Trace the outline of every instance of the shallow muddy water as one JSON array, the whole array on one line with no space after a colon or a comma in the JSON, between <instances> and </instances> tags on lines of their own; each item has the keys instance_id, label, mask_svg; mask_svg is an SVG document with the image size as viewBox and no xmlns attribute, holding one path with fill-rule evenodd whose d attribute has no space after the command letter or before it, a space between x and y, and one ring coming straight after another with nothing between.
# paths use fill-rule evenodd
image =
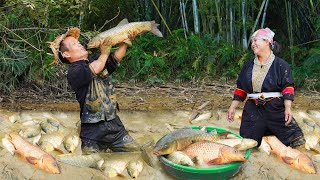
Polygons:
<instances>
[{"instance_id":1,"label":"shallow muddy water","mask_svg":"<svg viewBox=\"0 0 320 180\"><path fill-rule=\"evenodd\" d=\"M172 130L186 126L194 125L205 126L214 126L224 128L232 131L238 133L240 124L241 113L240 109L237 113L235 121L231 124L225 120L226 108L212 111L212 117L206 120L202 120L193 124L189 123L190 111L122 111L118 113L121 119L131 136L135 138L141 145L151 140L155 142L164 135L168 133ZM62 180L77 179L105 179L105 176L98 170L91 168L81 168L61 163L60 162L61 174L50 174L44 171L35 168L15 155L13 156L5 149L1 145L0 150L0 179L58 179ZM248 161L243 164L240 171L233 179L320 179L320 173L314 174L308 174L292 168L277 158L273 154L269 155L256 149L253 149ZM77 125L79 121L79 115L78 111L17 111L0 110L0 137L3 138L8 132L12 131L12 128L17 122L13 124L10 120L14 117L18 117L18 122L22 122L52 116L59 120L61 124L69 128L77 129ZM139 180L162 179L174 179L165 172L162 167L152 168L145 163L144 169L138 178ZM316 113L311 114L305 110L301 111L294 110L294 116L305 132L310 130L310 126L304 123L302 116L307 114L314 122L320 126L319 110L312 111ZM315 153L302 148L302 151L312 157ZM112 179L131 179L126 173L124 177L117 177ZM314 159L314 164L320 168L320 163Z\"/></svg>"}]
</instances>

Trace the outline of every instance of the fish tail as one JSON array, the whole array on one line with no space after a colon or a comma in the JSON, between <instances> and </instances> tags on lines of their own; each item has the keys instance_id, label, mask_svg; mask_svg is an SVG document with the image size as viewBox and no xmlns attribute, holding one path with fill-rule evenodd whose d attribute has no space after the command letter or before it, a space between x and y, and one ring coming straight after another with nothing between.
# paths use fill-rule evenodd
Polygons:
<instances>
[{"instance_id":1,"label":"fish tail","mask_svg":"<svg viewBox=\"0 0 320 180\"><path fill-rule=\"evenodd\" d=\"M151 32L155 35L159 37L163 37L162 33L161 32L157 27L159 24L155 23L155 21L151 21Z\"/></svg>"}]
</instances>

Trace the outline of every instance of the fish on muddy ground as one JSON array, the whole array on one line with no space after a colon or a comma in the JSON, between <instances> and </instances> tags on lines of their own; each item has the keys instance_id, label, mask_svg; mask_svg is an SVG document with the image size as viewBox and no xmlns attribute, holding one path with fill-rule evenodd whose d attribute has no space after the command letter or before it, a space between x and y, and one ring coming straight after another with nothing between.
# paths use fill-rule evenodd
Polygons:
<instances>
[{"instance_id":1,"label":"fish on muddy ground","mask_svg":"<svg viewBox=\"0 0 320 180\"><path fill-rule=\"evenodd\" d=\"M127 161L141 157L141 152L120 152L108 153L104 153L100 152L102 153L95 153L87 155L83 155L65 154L57 155L56 158L58 162L60 162L71 165L79 167L96 167L96 163L101 160L103 159L106 160L112 157L113 158L123 159L124 158L129 160Z\"/></svg>"},{"instance_id":2,"label":"fish on muddy ground","mask_svg":"<svg viewBox=\"0 0 320 180\"><path fill-rule=\"evenodd\" d=\"M189 166L191 167L195 166L195 165L191 158L185 154L181 151L176 151L172 153L167 156L167 159L172 162L176 164L180 164L185 166Z\"/></svg>"},{"instance_id":3,"label":"fish on muddy ground","mask_svg":"<svg viewBox=\"0 0 320 180\"><path fill-rule=\"evenodd\" d=\"M47 171L51 173L57 174L61 173L58 165L56 161L51 155L47 153L37 146L34 145L30 143L22 137L19 135L15 133L11 133L9 134L10 142L14 145L15 149L15 153L19 154L21 158L27 161L31 164L40 169L46 170Z\"/></svg>"},{"instance_id":4,"label":"fish on muddy ground","mask_svg":"<svg viewBox=\"0 0 320 180\"><path fill-rule=\"evenodd\" d=\"M143 161L139 160L131 160L127 165L127 171L130 176L130 177L135 178L137 178L142 171L143 169Z\"/></svg>"},{"instance_id":5,"label":"fish on muddy ground","mask_svg":"<svg viewBox=\"0 0 320 180\"><path fill-rule=\"evenodd\" d=\"M292 167L311 174L315 174L316 170L314 165L311 159L305 154L299 151L300 150L293 149L290 147L285 146L279 139L274 136L264 136L263 138L270 146L272 150L272 153L276 154L278 158L279 158L286 163Z\"/></svg>"},{"instance_id":6,"label":"fish on muddy ground","mask_svg":"<svg viewBox=\"0 0 320 180\"><path fill-rule=\"evenodd\" d=\"M74 153L74 152L80 143L80 140L79 135L75 134L70 133L72 134L67 135L64 139L63 143L66 150L70 153Z\"/></svg>"},{"instance_id":7,"label":"fish on muddy ground","mask_svg":"<svg viewBox=\"0 0 320 180\"><path fill-rule=\"evenodd\" d=\"M192 159L197 159L203 161L203 162L211 165L214 164L223 164L235 162L245 162L246 160L244 154L236 149L232 147L223 144L207 141L199 141L192 144L185 148L182 152L188 156Z\"/></svg>"},{"instance_id":8,"label":"fish on muddy ground","mask_svg":"<svg viewBox=\"0 0 320 180\"><path fill-rule=\"evenodd\" d=\"M192 143L203 140L214 141L216 141L220 139L220 138L219 134L208 133L208 132L203 131L190 128L181 128L183 129L178 129L166 135L159 140L156 144L154 148L154 152L153 153L158 156L161 155L171 154L172 152L181 150L185 148Z\"/></svg>"},{"instance_id":9,"label":"fish on muddy ground","mask_svg":"<svg viewBox=\"0 0 320 180\"><path fill-rule=\"evenodd\" d=\"M10 154L14 155L15 151L15 147L14 146L10 141L10 137L7 135L6 134L4 138L2 138L2 143L3 147L9 151L10 153Z\"/></svg>"},{"instance_id":10,"label":"fish on muddy ground","mask_svg":"<svg viewBox=\"0 0 320 180\"><path fill-rule=\"evenodd\" d=\"M162 33L157 28L158 24L155 23L155 21L135 22L128 23L128 19L124 19L115 27L105 31L97 35L93 38L90 41L87 46L89 48L97 48L101 46L101 45L110 46L110 47L120 43L126 40L127 39L131 39L138 35L146 32L150 32L154 34L159 37L163 37Z\"/></svg>"},{"instance_id":11,"label":"fish on muddy ground","mask_svg":"<svg viewBox=\"0 0 320 180\"><path fill-rule=\"evenodd\" d=\"M311 115L313 117L320 120L320 111L312 110L307 110L307 113Z\"/></svg>"},{"instance_id":12,"label":"fish on muddy ground","mask_svg":"<svg viewBox=\"0 0 320 180\"><path fill-rule=\"evenodd\" d=\"M199 115L195 118L191 120L190 119L190 123L192 123L192 124L197 122L209 120L212 116L212 112L207 112Z\"/></svg>"},{"instance_id":13,"label":"fish on muddy ground","mask_svg":"<svg viewBox=\"0 0 320 180\"><path fill-rule=\"evenodd\" d=\"M230 146L236 148L236 149L241 151L244 150L250 149L257 146L258 144L258 142L252 139L243 138L243 139L238 138L236 139L222 139L217 141L217 143L218 143Z\"/></svg>"},{"instance_id":14,"label":"fish on muddy ground","mask_svg":"<svg viewBox=\"0 0 320 180\"><path fill-rule=\"evenodd\" d=\"M260 150L258 151L262 151L268 154L269 156L271 152L271 148L269 144L263 139L262 139L261 143L258 149Z\"/></svg>"},{"instance_id":15,"label":"fish on muddy ground","mask_svg":"<svg viewBox=\"0 0 320 180\"><path fill-rule=\"evenodd\" d=\"M316 153L320 154L320 147L319 143L320 139L320 135L319 132L313 131L314 132L309 132L305 134L304 135L306 141L305 146L306 149L309 150L315 151Z\"/></svg>"},{"instance_id":16,"label":"fish on muddy ground","mask_svg":"<svg viewBox=\"0 0 320 180\"><path fill-rule=\"evenodd\" d=\"M39 124L34 124L36 125L28 126L20 131L19 134L25 138L32 138L38 136L41 132L41 128Z\"/></svg>"},{"instance_id":17,"label":"fish on muddy ground","mask_svg":"<svg viewBox=\"0 0 320 180\"><path fill-rule=\"evenodd\" d=\"M128 162L125 160L119 160L113 159L115 160L109 160L107 161L103 159L97 162L97 169L101 170L104 174L106 176L109 178L112 178L117 176L124 177L123 171L126 169Z\"/></svg>"}]
</instances>

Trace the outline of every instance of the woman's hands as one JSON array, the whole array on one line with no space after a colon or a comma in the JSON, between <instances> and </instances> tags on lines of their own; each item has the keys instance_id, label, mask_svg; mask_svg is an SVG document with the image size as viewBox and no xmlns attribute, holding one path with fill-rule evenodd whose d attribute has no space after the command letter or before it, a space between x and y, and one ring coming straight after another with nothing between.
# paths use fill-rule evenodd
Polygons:
<instances>
[{"instance_id":1,"label":"woman's hands","mask_svg":"<svg viewBox=\"0 0 320 180\"><path fill-rule=\"evenodd\" d=\"M285 112L284 111L285 117L285 122L286 120L285 126L288 126L292 120L292 114L291 107L292 101L290 100L284 100Z\"/></svg>"},{"instance_id":2,"label":"woman's hands","mask_svg":"<svg viewBox=\"0 0 320 180\"><path fill-rule=\"evenodd\" d=\"M226 118L229 122L233 122L234 121L234 117L235 115L236 109L240 103L240 101L234 100L233 100L231 104L227 113Z\"/></svg>"}]
</instances>

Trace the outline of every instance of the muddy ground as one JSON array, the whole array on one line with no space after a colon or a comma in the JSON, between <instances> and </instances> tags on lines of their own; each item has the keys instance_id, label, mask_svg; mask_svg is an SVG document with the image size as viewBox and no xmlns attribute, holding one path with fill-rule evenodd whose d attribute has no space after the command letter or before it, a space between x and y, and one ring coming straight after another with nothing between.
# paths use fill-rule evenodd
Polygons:
<instances>
[{"instance_id":1,"label":"muddy ground","mask_svg":"<svg viewBox=\"0 0 320 180\"><path fill-rule=\"evenodd\" d=\"M241 111L242 105L236 115L236 120L232 123L228 123L225 118L225 114L230 104L234 87L233 85L217 83L203 83L200 85L194 85L190 86L182 85L171 85L171 84L155 87L147 87L124 84L116 86L116 90L121 111L118 113L130 134L141 144L151 140L156 141L164 135L170 132L170 130L192 125L209 126L215 126L224 128L235 132L239 131ZM8 118L12 115L17 115L25 117L41 116L48 113L54 116L67 126L74 128L79 120L78 105L73 98L73 94L67 93L58 95L50 95L28 89L20 89L20 91L13 92L11 96L0 95L0 127L2 130L0 133L1 139L10 125ZM58 175L49 174L41 170L36 169L26 162L22 161L19 157L10 155L4 148L0 147L0 179L85 179L105 179L105 176L97 170L90 168L80 168L65 164L60 164L62 173ZM320 179L320 174L311 175L292 168L274 156L254 149L251 152L248 162L244 163L239 173L231 179ZM302 118L298 116L300 111L304 113L311 109L320 112L320 97L318 92L301 92L296 93L296 98L293 105L294 114L299 124L303 124ZM174 179L164 171L162 165L154 169L145 164L145 168L139 178L147 180L152 179ZM188 121L192 111L207 101L211 102L199 112L203 113L211 111L213 115L210 119L192 124ZM302 151L312 157L314 153L306 150ZM320 163L314 160L315 166L320 167ZM130 179L127 175L123 178L113 178L116 179ZM320 119L315 119L319 123Z\"/></svg>"}]
</instances>

